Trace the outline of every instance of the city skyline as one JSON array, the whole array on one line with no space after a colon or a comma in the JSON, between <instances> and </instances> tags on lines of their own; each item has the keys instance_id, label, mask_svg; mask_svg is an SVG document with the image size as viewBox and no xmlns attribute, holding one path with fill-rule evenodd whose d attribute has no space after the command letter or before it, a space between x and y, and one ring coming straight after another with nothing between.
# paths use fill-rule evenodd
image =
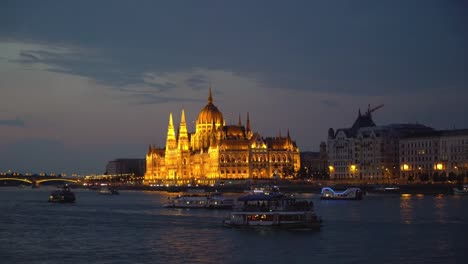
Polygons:
<instances>
[{"instance_id":1,"label":"city skyline","mask_svg":"<svg viewBox=\"0 0 468 264\"><path fill-rule=\"evenodd\" d=\"M205 102L209 85L227 124L236 124L240 114L244 123L248 111L253 129L266 136L274 136L289 130L301 151L318 151L320 142L326 141L328 128L349 128L356 119L359 107L363 113L369 106L386 105L373 114L376 124L419 123L438 129L468 128L466 96L468 96L466 63L468 59L467 6L463 1L370 1L329 3L310 1L287 3L276 1L261 1L250 3L207 1L176 3L145 1L134 3L123 1L102 2L82 1L78 3L71 1L15 1L0 3L0 171L86 173L103 172L108 161L118 158L144 158L149 144L164 146L169 113L173 112L175 125L179 123L180 111L185 110L189 132L194 130L194 121Z\"/></svg>"}]
</instances>

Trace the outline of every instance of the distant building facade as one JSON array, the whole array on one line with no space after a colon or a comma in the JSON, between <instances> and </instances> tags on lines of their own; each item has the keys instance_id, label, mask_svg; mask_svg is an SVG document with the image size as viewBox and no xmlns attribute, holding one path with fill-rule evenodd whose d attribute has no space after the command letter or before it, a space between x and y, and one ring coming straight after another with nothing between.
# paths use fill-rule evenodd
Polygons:
<instances>
[{"instance_id":1,"label":"distant building facade","mask_svg":"<svg viewBox=\"0 0 468 264\"><path fill-rule=\"evenodd\" d=\"M405 138L400 140L400 163L401 177L406 178L421 179L421 177L427 177L432 180L436 174L447 176L451 174L458 175L468 173L468 129L462 129L460 130L450 130L434 131Z\"/></svg>"},{"instance_id":2,"label":"distant building facade","mask_svg":"<svg viewBox=\"0 0 468 264\"><path fill-rule=\"evenodd\" d=\"M369 109L364 115L359 111L358 116L352 127L348 128L334 130L331 127L328 132L328 153L329 161L330 179L364 180L369 179L376 180L399 178L400 174L399 149L399 140L410 135L434 130L432 128L418 124L394 124L383 126L377 126L372 119L371 113L382 106L373 109Z\"/></svg>"},{"instance_id":3,"label":"distant building facade","mask_svg":"<svg viewBox=\"0 0 468 264\"><path fill-rule=\"evenodd\" d=\"M145 173L145 169L146 163L145 159L115 159L117 160L109 161L106 167L106 174L109 175L114 175L133 174L136 176L143 176Z\"/></svg>"},{"instance_id":4,"label":"distant building facade","mask_svg":"<svg viewBox=\"0 0 468 264\"><path fill-rule=\"evenodd\" d=\"M319 179L325 179L329 177L328 156L327 150L325 142L321 142L320 147L320 152L311 152L309 151L305 152L301 152L300 157L301 155L301 166L305 175L300 175L302 176L314 178Z\"/></svg>"},{"instance_id":5,"label":"distant building facade","mask_svg":"<svg viewBox=\"0 0 468 264\"><path fill-rule=\"evenodd\" d=\"M269 137L265 138L251 130L250 120L248 113L245 127L242 123L240 117L237 125L226 125L222 114L214 104L210 87L207 105L200 112L196 121L195 132L188 133L184 110L182 110L180 126L176 135L171 112L169 116L169 123L167 131L166 146L162 148L158 148L153 145L149 146L146 156L146 170L144 184L150 184L160 181L173 181L179 183L185 183L193 181L202 182L208 182L220 179L245 179L283 177L294 174L300 167L300 152L295 142L291 138L288 131L287 136Z\"/></svg>"}]
</instances>

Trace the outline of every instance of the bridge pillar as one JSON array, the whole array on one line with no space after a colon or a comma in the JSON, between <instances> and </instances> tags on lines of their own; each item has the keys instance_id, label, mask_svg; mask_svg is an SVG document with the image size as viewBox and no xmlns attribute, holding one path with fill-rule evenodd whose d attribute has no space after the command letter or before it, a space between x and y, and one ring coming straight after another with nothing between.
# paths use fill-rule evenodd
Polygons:
<instances>
[{"instance_id":1,"label":"bridge pillar","mask_svg":"<svg viewBox=\"0 0 468 264\"><path fill-rule=\"evenodd\" d=\"M39 183L34 179L31 180L32 184L32 188L39 188Z\"/></svg>"}]
</instances>

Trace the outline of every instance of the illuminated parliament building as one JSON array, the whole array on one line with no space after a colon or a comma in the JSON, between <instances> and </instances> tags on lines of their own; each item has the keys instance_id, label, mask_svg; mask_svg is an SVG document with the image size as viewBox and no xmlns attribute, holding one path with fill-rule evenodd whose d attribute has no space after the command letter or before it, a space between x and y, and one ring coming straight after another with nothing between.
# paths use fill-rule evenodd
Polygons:
<instances>
[{"instance_id":1,"label":"illuminated parliament building","mask_svg":"<svg viewBox=\"0 0 468 264\"><path fill-rule=\"evenodd\" d=\"M264 137L257 133L252 131L248 112L245 125L242 124L240 116L237 125L227 125L222 114L214 104L210 87L207 105L200 112L195 123L195 132L188 132L184 109L181 113L181 121L177 133L173 123L172 112L170 114L165 148L160 148L150 145L146 156L146 172L144 178L144 183L149 184L165 182L184 183L211 183L217 180L228 179L262 179L287 177L297 172L300 167L300 152L295 142L290 138L289 131L286 136Z\"/></svg>"}]
</instances>

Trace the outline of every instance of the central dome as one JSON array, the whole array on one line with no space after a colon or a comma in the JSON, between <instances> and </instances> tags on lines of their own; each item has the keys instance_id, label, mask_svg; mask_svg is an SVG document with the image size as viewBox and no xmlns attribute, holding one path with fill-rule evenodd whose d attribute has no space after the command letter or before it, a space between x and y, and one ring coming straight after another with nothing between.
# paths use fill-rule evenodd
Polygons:
<instances>
[{"instance_id":1,"label":"central dome","mask_svg":"<svg viewBox=\"0 0 468 264\"><path fill-rule=\"evenodd\" d=\"M223 123L223 118L222 114L218 109L213 103L213 101L211 91L211 87L209 90L208 104L200 111L199 116L198 114L197 124L215 124L222 125Z\"/></svg>"}]
</instances>

